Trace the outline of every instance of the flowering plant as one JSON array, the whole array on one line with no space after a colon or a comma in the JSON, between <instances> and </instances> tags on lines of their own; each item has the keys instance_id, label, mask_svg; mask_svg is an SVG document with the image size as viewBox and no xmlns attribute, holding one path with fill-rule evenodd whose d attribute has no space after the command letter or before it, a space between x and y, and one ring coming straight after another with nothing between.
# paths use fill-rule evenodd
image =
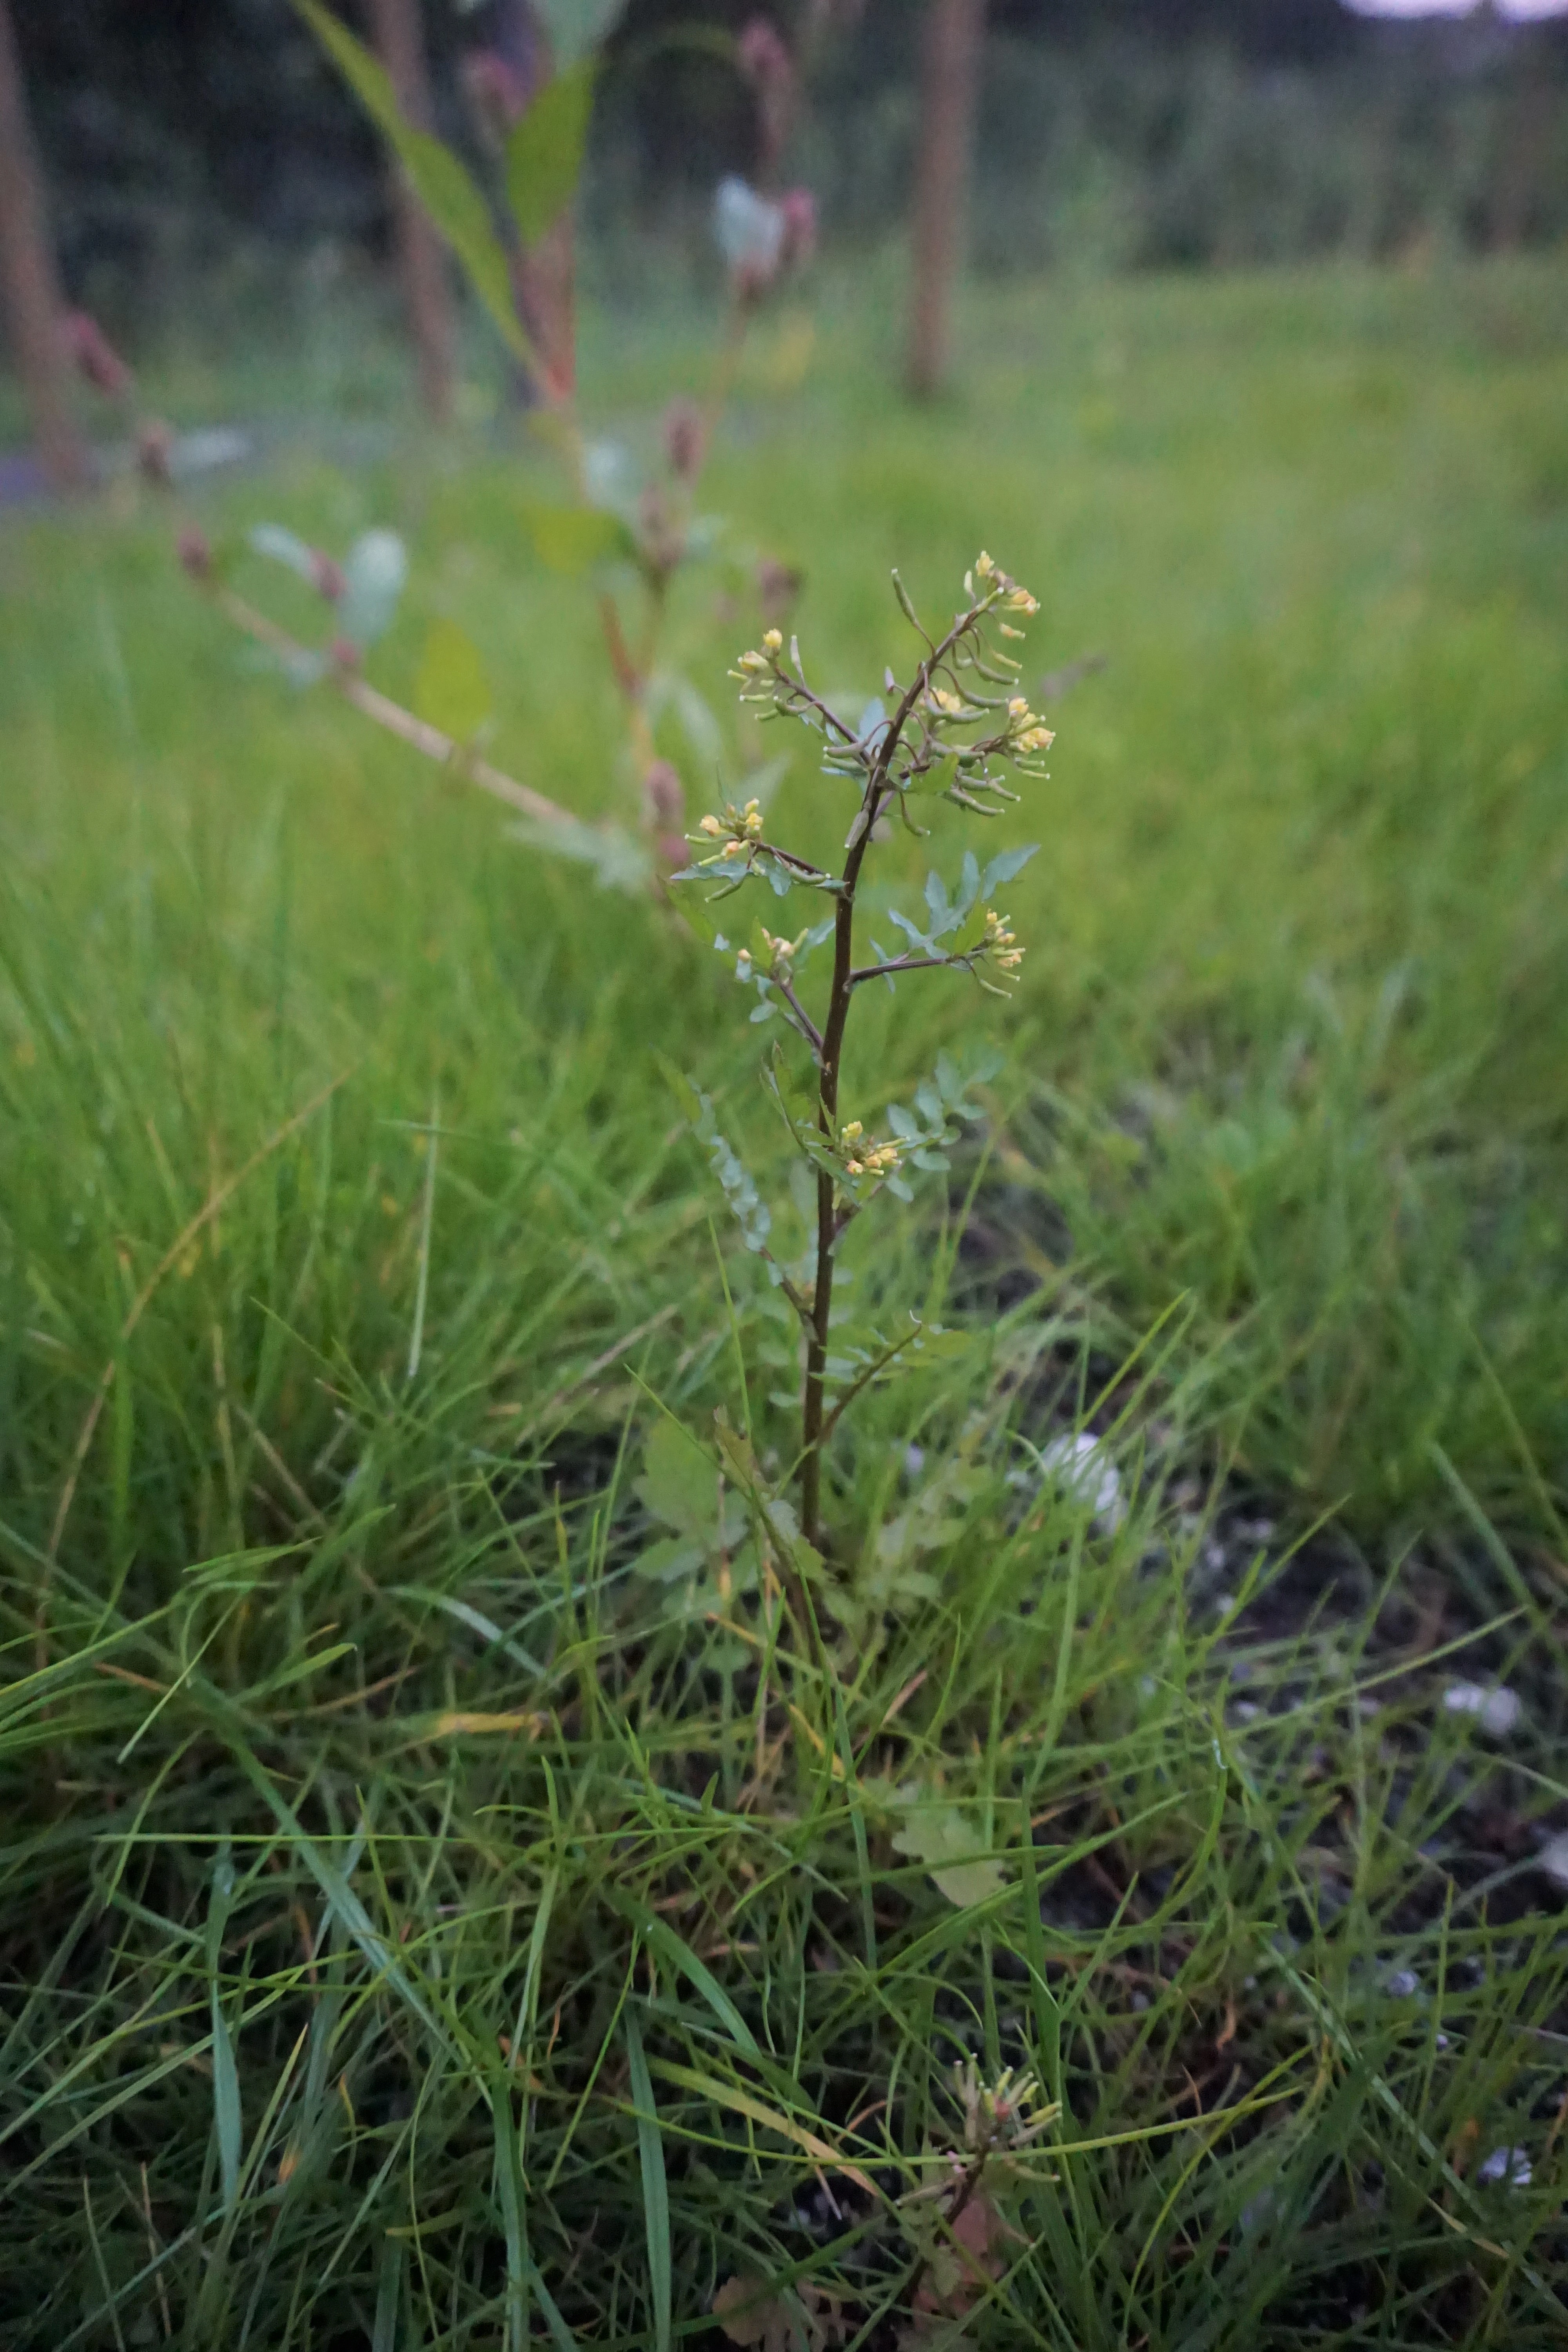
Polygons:
<instances>
[{"instance_id":1,"label":"flowering plant","mask_svg":"<svg viewBox=\"0 0 1568 2352\"><path fill-rule=\"evenodd\" d=\"M705 396L674 398L662 419L662 465L644 481L627 449L585 433L577 401L571 220L603 58L593 43L620 13L616 5L561 11L552 43L535 44L527 72L500 49L470 52L465 75L488 169L477 178L460 154L407 119L385 68L324 0L292 0L395 154L408 185L467 276L519 373L533 436L562 468L564 497L522 507L524 524L540 564L591 588L625 721L626 758L637 796L636 823L586 822L484 757L491 724L491 692L479 650L449 618L430 627L410 709L365 681L364 656L392 625L409 568L401 541L388 530L368 532L339 561L273 523L251 532L248 551L289 568L322 598L329 614L321 644L302 645L231 587L230 555L193 528L181 537L182 562L221 610L301 687L325 681L374 721L517 812L530 844L591 866L605 887L646 889L683 856L684 784L658 737L667 713L679 723L694 755L710 769L721 756L719 725L694 687L662 660L672 583L684 567L721 551L721 525L698 510L698 488L736 376L747 330L768 293L811 257L816 211L808 191L791 188L776 200L730 176L718 188L712 228L727 267L728 305ZM760 160L768 171L777 163L799 96L799 71L776 33L759 18L731 47L737 70L758 95ZM766 620L787 613L800 583L791 566L755 551L738 562Z\"/></svg>"},{"instance_id":2,"label":"flowering plant","mask_svg":"<svg viewBox=\"0 0 1568 2352\"><path fill-rule=\"evenodd\" d=\"M992 994L1007 995L1025 951L993 898L1026 866L1037 845L1005 850L984 867L968 853L953 896L934 871L926 878L923 916L888 914L905 943L900 952L857 940L858 900L867 857L895 820L918 835L917 810L938 800L985 819L1018 800L1008 776L1038 776L1053 736L1016 687L1020 662L1005 649L1038 603L984 551L964 579L964 604L940 636L926 630L896 572L895 593L926 647L906 686L886 672L885 695L850 721L807 682L798 641L771 628L731 673L764 720L795 720L821 736L824 771L849 785L856 799L840 869L828 871L773 839L759 798L708 814L689 837L697 856L672 878L705 890L695 919L757 1000L752 1021L780 1016L811 1056L812 1083L802 1088L776 1046L764 1079L809 1173L815 1210L813 1243L795 1265L774 1253L771 1213L716 1124L710 1102L686 1087L682 1097L738 1218L746 1244L763 1258L805 1334L798 1461L801 1542L816 1554L823 1548L823 1455L833 1431L852 1400L909 1351L928 1349L935 1336L919 1325L896 1339L835 1352L833 1300L837 1255L848 1226L883 1191L909 1199L908 1171L942 1169L954 1118L976 1118L962 1075L945 1056L909 1107L889 1108L880 1137L840 1110L841 1078L848 1014L861 988L931 970L960 971ZM828 902L825 915L790 938L757 924L741 945L720 928L716 910L759 881L781 898L801 888ZM831 942L832 970L819 1016L809 1008L801 976L812 953Z\"/></svg>"}]
</instances>

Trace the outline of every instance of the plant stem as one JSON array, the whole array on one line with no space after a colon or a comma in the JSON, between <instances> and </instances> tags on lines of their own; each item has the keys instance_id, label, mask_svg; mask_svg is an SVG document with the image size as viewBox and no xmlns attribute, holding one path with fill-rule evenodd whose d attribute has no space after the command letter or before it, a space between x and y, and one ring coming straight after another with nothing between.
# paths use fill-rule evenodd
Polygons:
<instances>
[{"instance_id":1,"label":"plant stem","mask_svg":"<svg viewBox=\"0 0 1568 2352\"><path fill-rule=\"evenodd\" d=\"M817 1171L817 1240L816 1270L804 1388L802 1423L801 1521L805 1541L821 1550L821 1467L826 1353L838 1228L836 1213L836 1181L830 1171ZM817 1125L828 1139L836 1129L841 1059L852 986L855 894L858 877L885 791L879 772L869 780L862 807L864 820L847 858L836 910L834 972L820 1055Z\"/></svg>"},{"instance_id":2,"label":"plant stem","mask_svg":"<svg viewBox=\"0 0 1568 2352\"><path fill-rule=\"evenodd\" d=\"M856 971L853 956L855 898L858 877L879 814L893 789L889 782L889 767L909 721L930 688L931 677L974 625L978 607L959 615L941 642L931 646L900 703L868 772L858 821L851 837L837 899L834 973L819 1052L818 1127L830 1141L837 1129L839 1080L846 1024L855 986L868 974ZM843 1230L836 1211L836 1180L831 1171L818 1170L816 1269L808 1336L802 1404L801 1526L806 1542L822 1550L821 1475L825 1426L825 1383L837 1244ZM797 679L790 684L843 731L841 724Z\"/></svg>"}]
</instances>

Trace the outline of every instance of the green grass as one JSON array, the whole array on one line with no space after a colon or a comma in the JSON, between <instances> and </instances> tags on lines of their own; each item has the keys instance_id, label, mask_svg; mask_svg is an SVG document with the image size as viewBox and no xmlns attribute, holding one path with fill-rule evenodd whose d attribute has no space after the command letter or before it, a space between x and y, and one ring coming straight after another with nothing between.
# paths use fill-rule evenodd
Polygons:
<instances>
[{"instance_id":1,"label":"green grass","mask_svg":"<svg viewBox=\"0 0 1568 2352\"><path fill-rule=\"evenodd\" d=\"M0 538L0 1556L11 1682L0 1696L7 1822L0 2111L6 2343L361 2347L710 2343L711 2293L735 2272L848 2295L868 2347L917 2259L903 2194L954 2139L950 2063L1030 2063L1065 2114L996 2205L1011 2225L973 2341L1060 2347L1560 2342L1563 1951L1537 1847L1562 1812L1568 830L1568 275L1544 264L1426 280L1333 276L976 293L963 389L927 415L898 405L881 286L826 290L816 367L795 398L754 373L710 477L735 538L803 567L802 642L826 685L868 685L904 653L887 565L935 607L982 542L1043 594L1038 667L1109 655L1061 709L1052 782L1013 828L1047 845L1007 905L1032 953L1012 1013L937 988L867 1006L849 1087L868 1114L999 1024L1012 1054L970 1181L993 1253L963 1244L963 1198L923 1200L849 1251L857 1297L968 1318L969 1355L869 1400L844 1430L831 1480L844 1633L820 1667L795 1654L757 1598L641 1580L640 1450L661 1401L700 1434L749 1407L763 1454L788 1448L759 1302L655 1068L660 1050L700 1076L771 1181L784 1174L725 972L653 909L595 896L346 709L257 673L174 571L156 509L7 522ZM391 520L416 548L409 606L372 675L406 691L431 615L462 620L498 686L498 757L551 794L597 810L626 791L592 610L523 557L521 459L411 441L379 472L297 454L213 496L211 527L279 519L330 544ZM584 369L618 431L697 363L689 322L595 319ZM1289 1538L1332 1513L1333 1538L1222 1599L1204 1574L1207 1495L1226 1470ZM1104 1432L1135 1499L1118 1533L1026 1478L1029 1449L1066 1419ZM682 592L678 658L712 695L752 623L716 614L711 577ZM1436 1703L1452 1674L1510 1679L1526 1717L1500 1752ZM875 2183L816 2235L793 2221L827 2150ZM911 1793L994 1867L943 1895ZM802 764L785 785L805 846L832 845L843 814ZM1483 2156L1519 2145L1531 2184L1487 2182Z\"/></svg>"}]
</instances>

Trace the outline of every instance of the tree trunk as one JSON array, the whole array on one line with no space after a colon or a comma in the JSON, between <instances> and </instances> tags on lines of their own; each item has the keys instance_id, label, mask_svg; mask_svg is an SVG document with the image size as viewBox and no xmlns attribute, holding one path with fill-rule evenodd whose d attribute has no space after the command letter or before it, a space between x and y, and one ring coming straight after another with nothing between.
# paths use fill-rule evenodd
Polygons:
<instances>
[{"instance_id":1,"label":"tree trunk","mask_svg":"<svg viewBox=\"0 0 1568 2352\"><path fill-rule=\"evenodd\" d=\"M427 415L438 425L449 422L453 408L454 370L453 311L444 255L438 239L395 163L394 189L402 272L410 322L417 352L421 398ZM369 0L374 41L405 119L419 130L431 128L430 91L417 0Z\"/></svg>"},{"instance_id":2,"label":"tree trunk","mask_svg":"<svg viewBox=\"0 0 1568 2352\"><path fill-rule=\"evenodd\" d=\"M929 397L939 389L947 369L952 289L962 257L985 0L927 0L922 45L921 90L914 206L913 280L909 369L910 390L918 397Z\"/></svg>"},{"instance_id":3,"label":"tree trunk","mask_svg":"<svg viewBox=\"0 0 1568 2352\"><path fill-rule=\"evenodd\" d=\"M55 263L48 239L41 181L32 142L8 0L0 0L0 288L15 359L29 401L39 457L49 478L60 490L80 488L89 477L87 458L71 415L68 362L62 330L62 308Z\"/></svg>"}]
</instances>

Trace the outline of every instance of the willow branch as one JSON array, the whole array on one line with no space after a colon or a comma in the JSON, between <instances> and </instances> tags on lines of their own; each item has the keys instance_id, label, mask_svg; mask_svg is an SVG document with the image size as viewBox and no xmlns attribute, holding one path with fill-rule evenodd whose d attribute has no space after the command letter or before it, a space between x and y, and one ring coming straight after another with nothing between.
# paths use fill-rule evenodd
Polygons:
<instances>
[{"instance_id":1,"label":"willow branch","mask_svg":"<svg viewBox=\"0 0 1568 2352\"><path fill-rule=\"evenodd\" d=\"M372 688L354 669L334 663L329 677L338 692L366 717L437 763L449 767L492 797L538 822L574 824L580 822L553 802L467 751L458 741ZM316 656L260 612L226 587L213 592L219 609L248 636L290 662L310 661Z\"/></svg>"}]
</instances>

